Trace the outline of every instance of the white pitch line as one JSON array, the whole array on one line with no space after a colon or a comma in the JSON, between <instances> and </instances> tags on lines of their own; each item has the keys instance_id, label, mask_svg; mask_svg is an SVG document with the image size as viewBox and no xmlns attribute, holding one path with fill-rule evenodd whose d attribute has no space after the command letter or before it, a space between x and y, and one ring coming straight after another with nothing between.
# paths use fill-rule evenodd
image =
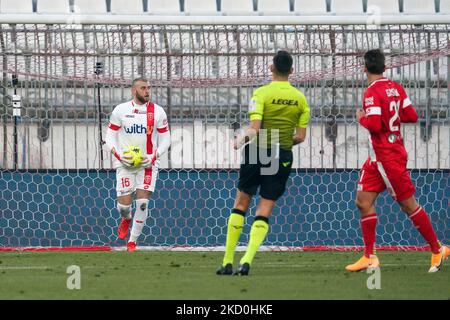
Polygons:
<instances>
[{"instance_id":1,"label":"white pitch line","mask_svg":"<svg viewBox=\"0 0 450 320\"><path fill-rule=\"evenodd\" d=\"M296 268L296 267L300 268L305 267L312 267L310 268L317 267L328 267L326 268L340 267L344 268L345 264L340 265L318 264L301 264L295 265L275 264L260 264L261 267L291 267ZM425 264L382 264L380 267L381 270L384 267L391 267L410 266L422 266L427 267L427 265Z\"/></svg>"},{"instance_id":2,"label":"white pitch line","mask_svg":"<svg viewBox=\"0 0 450 320\"><path fill-rule=\"evenodd\" d=\"M299 264L295 265L275 264L264 264L256 263L259 269L260 268L281 268L279 267L288 268L315 268L319 267L332 268L342 268L344 271L345 265L345 264L334 265L314 264ZM425 264L384 264L380 266L380 269L383 269L383 267L396 267L407 266L422 267L426 268L429 266ZM196 268L212 268L209 266L193 266ZM187 268L192 266L186 266L180 265L180 268Z\"/></svg>"},{"instance_id":3,"label":"white pitch line","mask_svg":"<svg viewBox=\"0 0 450 320\"><path fill-rule=\"evenodd\" d=\"M266 268L271 269L280 268L303 269L311 269L311 270L319 268L341 269L344 271L345 264L341 265L319 264L288 264L266 263L257 263L258 268L261 269ZM171 265L162 265L158 266L150 265L148 269L158 268L162 268L173 267L172 270L174 271L178 269L190 269L194 268L199 269L215 269L211 266L201 265L184 265L180 264L179 266L175 267ZM34 270L57 269L44 266L0 266L0 271L11 270ZM412 267L425 268L426 270L427 264L384 264L380 266L381 271L383 268L398 267L407 266ZM80 266L81 269L96 270L100 271L105 270L111 271L112 270L121 270L114 266L108 265L110 266ZM129 270L142 269L141 265L128 265L125 267Z\"/></svg>"},{"instance_id":4,"label":"white pitch line","mask_svg":"<svg viewBox=\"0 0 450 320\"><path fill-rule=\"evenodd\" d=\"M279 267L288 268L315 268L319 267L330 268L344 268L346 264L294 264L272 263L254 263L260 268L281 268ZM149 268L161 267L164 268L171 267L175 270L178 268L183 268L185 269L190 268L211 269L212 265L184 265L181 263L175 267L174 265L166 264L161 264L157 266L153 265L150 261ZM380 266L381 270L384 267L396 267L407 266L422 267L426 268L428 266L425 264L384 264ZM118 266L107 265L109 266L80 266L81 269L89 269L110 270L118 268ZM126 265L126 269L142 269L142 265Z\"/></svg>"},{"instance_id":5,"label":"white pitch line","mask_svg":"<svg viewBox=\"0 0 450 320\"><path fill-rule=\"evenodd\" d=\"M260 265L264 265L285 266L303 265L310 266L338 266L342 265L340 263L332 264L311 263L301 263L303 262L295 263L291 263L289 264L281 262L266 262L260 261L262 262L254 262ZM413 266L420 265L425 265L422 263L380 263L380 266L402 266L415 265Z\"/></svg>"}]
</instances>

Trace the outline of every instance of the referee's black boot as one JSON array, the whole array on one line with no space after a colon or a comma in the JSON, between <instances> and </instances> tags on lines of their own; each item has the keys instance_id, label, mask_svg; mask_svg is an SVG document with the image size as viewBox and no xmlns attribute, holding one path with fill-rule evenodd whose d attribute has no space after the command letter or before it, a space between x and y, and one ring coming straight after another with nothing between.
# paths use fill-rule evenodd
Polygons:
<instances>
[{"instance_id":1,"label":"referee's black boot","mask_svg":"<svg viewBox=\"0 0 450 320\"><path fill-rule=\"evenodd\" d=\"M231 275L233 274L232 265L233 264L229 263L224 266L221 266L217 269L216 274L219 275Z\"/></svg>"},{"instance_id":2,"label":"referee's black boot","mask_svg":"<svg viewBox=\"0 0 450 320\"><path fill-rule=\"evenodd\" d=\"M239 267L234 273L234 275L240 275L245 276L249 274L250 267L249 263L244 263L241 265L239 265Z\"/></svg>"}]
</instances>

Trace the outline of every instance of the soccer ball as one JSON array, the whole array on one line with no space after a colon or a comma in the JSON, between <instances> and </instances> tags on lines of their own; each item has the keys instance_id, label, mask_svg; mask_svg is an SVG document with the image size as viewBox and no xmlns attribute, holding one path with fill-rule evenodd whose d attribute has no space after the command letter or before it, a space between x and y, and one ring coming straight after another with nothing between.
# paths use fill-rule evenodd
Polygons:
<instances>
[{"instance_id":1,"label":"soccer ball","mask_svg":"<svg viewBox=\"0 0 450 320\"><path fill-rule=\"evenodd\" d=\"M128 151L124 152L124 155L127 156L131 156L132 158L133 166L137 167L138 166L140 165L143 159L143 153L141 149L139 147L135 146L129 146L128 149Z\"/></svg>"}]
</instances>

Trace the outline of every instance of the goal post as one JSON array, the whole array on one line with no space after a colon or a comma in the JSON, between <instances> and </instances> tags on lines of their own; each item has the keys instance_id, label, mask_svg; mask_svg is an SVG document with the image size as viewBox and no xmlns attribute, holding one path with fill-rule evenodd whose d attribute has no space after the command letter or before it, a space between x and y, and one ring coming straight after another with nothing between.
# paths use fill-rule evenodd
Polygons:
<instances>
[{"instance_id":1,"label":"goal post","mask_svg":"<svg viewBox=\"0 0 450 320\"><path fill-rule=\"evenodd\" d=\"M124 246L115 236L120 217L116 209L115 177L109 152L99 149L99 118L105 131L107 121L114 106L131 98L130 83L133 78L144 76L150 79L152 100L164 107L169 119L173 142L170 152L162 159L160 175L149 208L149 217L138 245L156 250L223 250L226 234L226 222L234 201L240 154L232 149L233 123L248 123L248 103L254 89L270 81L268 66L275 51L282 49L290 51L294 58L294 73L290 81L304 93L311 107L311 120L305 142L294 148L294 165L285 195L279 201L273 215L264 249L273 250L321 250L326 249L357 250L362 245L358 212L354 204L359 169L368 155L367 132L356 123L355 111L360 105L366 82L363 72L362 54L370 48L382 48L387 58L386 76L402 83L419 114L419 123L403 125L403 135L409 156L408 165L417 188L416 197L428 213L440 240L448 242L450 218L448 209L450 161L449 153L450 129L450 24L448 15L418 16L404 15L382 16L377 25L367 25L367 16L210 17L180 16L170 18L158 16L49 16L43 24L40 15L0 15L0 95L0 250L48 248L106 250ZM377 201L379 212L377 243L380 249L422 250L426 244L406 216L388 195L382 194ZM240 244L245 245L255 207L252 203ZM13 94L21 97L20 116L13 109ZM95 74L95 64L103 62L103 74ZM101 96L102 112L97 108L99 91ZM101 151L105 160L100 164ZM17 129L17 143L13 138Z\"/></svg>"}]
</instances>

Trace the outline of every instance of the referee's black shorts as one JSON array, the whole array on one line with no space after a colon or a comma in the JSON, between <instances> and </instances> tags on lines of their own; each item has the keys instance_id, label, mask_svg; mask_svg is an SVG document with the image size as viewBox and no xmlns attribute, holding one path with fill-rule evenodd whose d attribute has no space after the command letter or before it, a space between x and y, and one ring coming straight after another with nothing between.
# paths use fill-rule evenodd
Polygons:
<instances>
[{"instance_id":1,"label":"referee's black shorts","mask_svg":"<svg viewBox=\"0 0 450 320\"><path fill-rule=\"evenodd\" d=\"M293 160L293 155L291 150L286 150L279 148L279 151L260 148L252 144L248 144L243 151L243 160L240 167L239 176L238 189L241 191L251 195L256 195L258 189L260 186L260 196L266 199L275 201L282 196L286 188L286 184L290 174Z\"/></svg>"}]
</instances>

